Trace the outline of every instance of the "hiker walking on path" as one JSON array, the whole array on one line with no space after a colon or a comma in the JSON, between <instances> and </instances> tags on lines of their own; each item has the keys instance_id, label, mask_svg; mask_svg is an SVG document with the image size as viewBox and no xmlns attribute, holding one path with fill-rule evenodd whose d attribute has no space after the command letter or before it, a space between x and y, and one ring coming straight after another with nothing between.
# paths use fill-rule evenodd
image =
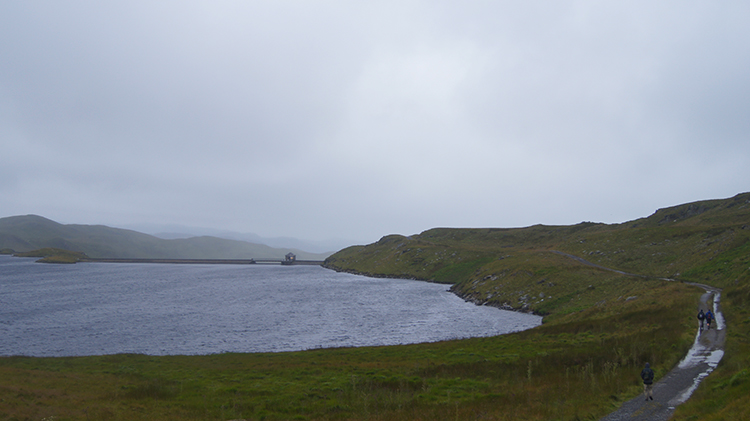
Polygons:
<instances>
[{"instance_id":1,"label":"hiker walking on path","mask_svg":"<svg viewBox=\"0 0 750 421\"><path fill-rule=\"evenodd\" d=\"M646 363L644 368L641 373L641 377L643 381L644 387L644 392L645 400L648 401L649 399L653 400L653 386L654 372L650 367L649 363Z\"/></svg>"},{"instance_id":2,"label":"hiker walking on path","mask_svg":"<svg viewBox=\"0 0 750 421\"><path fill-rule=\"evenodd\" d=\"M708 327L706 328L710 330L711 324L713 320L714 319L713 314L710 309L706 312L705 317L707 326Z\"/></svg>"},{"instance_id":3,"label":"hiker walking on path","mask_svg":"<svg viewBox=\"0 0 750 421\"><path fill-rule=\"evenodd\" d=\"M699 313L698 313L697 317L699 321L699 328L701 332L703 329L703 325L705 317L703 310L704 309L700 309Z\"/></svg>"},{"instance_id":4,"label":"hiker walking on path","mask_svg":"<svg viewBox=\"0 0 750 421\"><path fill-rule=\"evenodd\" d=\"M648 363L642 372L644 387L645 402L636 397L625 402L616 410L603 417L600 421L630 421L636 419L643 421L663 421L669 419L677 406L685 403L696 389L701 381L715 369L721 361L724 354L724 345L726 337L726 329L721 312L720 299L721 289L707 285L689 282L684 283L695 286L706 291L700 296L699 309L713 307L716 311L716 316L712 315L712 322L716 317L717 323L716 328L703 334L702 330L696 337L693 345L683 360L667 373L654 385L653 372ZM569 257L588 265L598 266L579 258L559 252L554 253ZM659 401L653 401L652 388L658 389ZM599 266L601 269L610 270L629 276L639 276L613 270ZM699 317L700 325L704 322ZM645 375L647 369L651 373Z\"/></svg>"}]
</instances>

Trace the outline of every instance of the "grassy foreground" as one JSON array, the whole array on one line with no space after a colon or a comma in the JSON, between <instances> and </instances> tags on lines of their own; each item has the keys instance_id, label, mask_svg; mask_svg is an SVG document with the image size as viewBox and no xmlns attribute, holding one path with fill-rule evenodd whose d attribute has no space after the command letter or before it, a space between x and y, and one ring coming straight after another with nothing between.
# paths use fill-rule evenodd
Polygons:
<instances>
[{"instance_id":1,"label":"grassy foreground","mask_svg":"<svg viewBox=\"0 0 750 421\"><path fill-rule=\"evenodd\" d=\"M333 349L288 353L158 357L135 355L64 358L0 357L0 419L19 420L355 420L573 420L598 419L641 391L638 375L644 363L649 361L660 378L679 361L692 343L700 289L667 278L704 282L724 288L724 310L729 327L726 358L687 404L678 408L677 419L742 419L747 417L750 280L750 193L730 199L689 204L659 211L650 217L620 225L584 224L567 227L534 227L504 230L434 229L413 237L389 236L374 244L343 250L326 261L330 268L379 276L397 276L452 283L455 293L478 303L547 314L543 326L511 335L402 346ZM586 265L554 251L582 257L598 265L649 276L629 276Z\"/></svg>"}]
</instances>

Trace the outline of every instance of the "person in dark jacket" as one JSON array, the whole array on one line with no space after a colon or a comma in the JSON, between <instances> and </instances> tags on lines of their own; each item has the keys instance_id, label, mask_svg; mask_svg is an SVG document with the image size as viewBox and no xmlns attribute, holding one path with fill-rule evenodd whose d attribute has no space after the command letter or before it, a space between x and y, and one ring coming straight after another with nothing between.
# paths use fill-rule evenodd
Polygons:
<instances>
[{"instance_id":1,"label":"person in dark jacket","mask_svg":"<svg viewBox=\"0 0 750 421\"><path fill-rule=\"evenodd\" d=\"M703 328L703 325L705 317L703 310L704 309L700 309L699 313L698 313L697 317L699 321L699 328L702 332Z\"/></svg>"},{"instance_id":2,"label":"person in dark jacket","mask_svg":"<svg viewBox=\"0 0 750 421\"><path fill-rule=\"evenodd\" d=\"M713 314L710 309L705 313L705 317L707 328L709 331L714 318L713 315Z\"/></svg>"},{"instance_id":3,"label":"person in dark jacket","mask_svg":"<svg viewBox=\"0 0 750 421\"><path fill-rule=\"evenodd\" d=\"M654 376L654 372L650 367L649 363L646 363L644 368L641 373L641 377L643 381L644 387L644 392L645 400L648 401L649 399L653 400L653 395L652 388Z\"/></svg>"}]
</instances>

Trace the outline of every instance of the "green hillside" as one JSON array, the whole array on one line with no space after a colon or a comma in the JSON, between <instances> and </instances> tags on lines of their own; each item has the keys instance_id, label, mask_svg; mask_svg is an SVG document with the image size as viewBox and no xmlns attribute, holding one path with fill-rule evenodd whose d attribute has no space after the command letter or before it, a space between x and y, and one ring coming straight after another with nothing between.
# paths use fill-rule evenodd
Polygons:
<instances>
[{"instance_id":1,"label":"green hillside","mask_svg":"<svg viewBox=\"0 0 750 421\"><path fill-rule=\"evenodd\" d=\"M620 224L609 225L584 222L573 226L536 226L510 229L469 229L437 228L409 237L391 234L370 245L349 247L329 257L324 265L332 269L375 276L402 277L452 284L456 293L478 303L549 314L567 303L561 296L586 292L589 284L575 284L582 278L577 272L601 270L565 256L572 255L600 266L655 278L665 278L706 283L721 287L729 286L737 279L748 276L748 261L750 254L750 192L728 199L697 202L659 210L648 217ZM542 297L551 295L554 299L541 301Z\"/></svg>"},{"instance_id":2,"label":"green hillside","mask_svg":"<svg viewBox=\"0 0 750 421\"><path fill-rule=\"evenodd\" d=\"M64 225L42 217L33 215L7 217L0 219L0 249L10 249L20 253L46 248L53 248L81 252L92 258L152 258L175 259L281 259L291 251L301 260L321 260L327 256L293 249L278 249L264 245L205 236L182 239L167 240L130 230L114 228L98 225Z\"/></svg>"}]
</instances>

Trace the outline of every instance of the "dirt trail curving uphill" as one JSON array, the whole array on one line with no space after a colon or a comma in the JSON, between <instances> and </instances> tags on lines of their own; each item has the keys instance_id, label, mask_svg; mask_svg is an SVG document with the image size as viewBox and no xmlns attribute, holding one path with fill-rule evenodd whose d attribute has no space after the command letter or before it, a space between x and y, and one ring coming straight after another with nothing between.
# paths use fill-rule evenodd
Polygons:
<instances>
[{"instance_id":1,"label":"dirt trail curving uphill","mask_svg":"<svg viewBox=\"0 0 750 421\"><path fill-rule=\"evenodd\" d=\"M653 391L654 401L646 401L642 395L635 398L625 403L616 411L603 418L603 421L638 420L652 420L657 421L668 420L677 406L685 402L692 394L702 379L715 369L724 354L723 348L726 334L724 322L720 307L720 290L706 285L692 284L704 288L707 292L701 296L700 308L708 309L710 305L716 317L715 327L697 333L694 344L683 360L664 377L654 384Z\"/></svg>"},{"instance_id":2,"label":"dirt trail curving uphill","mask_svg":"<svg viewBox=\"0 0 750 421\"><path fill-rule=\"evenodd\" d=\"M688 283L702 288L707 292L701 296L699 307L705 310L711 307L716 319L714 325L710 330L698 331L693 345L684 359L665 376L653 385L653 400L646 401L643 394L626 402L616 411L601 419L603 421L622 421L626 420L653 421L665 421L669 419L677 406L687 401L702 380L716 368L724 354L724 345L726 333L724 321L720 306L721 289L702 284ZM587 265L629 276L646 277L646 276L628 273L600 266L579 257L556 251L552 252L568 257ZM641 373L633 373L637 376Z\"/></svg>"}]
</instances>

